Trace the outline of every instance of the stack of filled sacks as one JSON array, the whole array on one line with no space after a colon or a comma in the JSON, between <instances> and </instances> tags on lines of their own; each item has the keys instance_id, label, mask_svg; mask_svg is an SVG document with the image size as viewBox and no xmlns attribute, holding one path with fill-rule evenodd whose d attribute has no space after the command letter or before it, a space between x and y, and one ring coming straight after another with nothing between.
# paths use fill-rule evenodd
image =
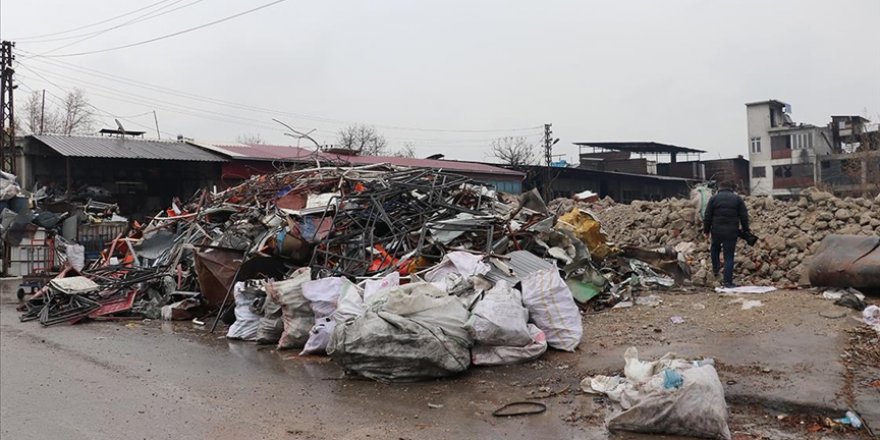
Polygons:
<instances>
[{"instance_id":1,"label":"stack of filled sacks","mask_svg":"<svg viewBox=\"0 0 880 440\"><path fill-rule=\"evenodd\" d=\"M500 365L529 361L539 357L550 347L573 352L583 335L580 314L568 288L555 269L545 269L522 275L521 290L502 280L492 283L485 276L491 269L482 256L463 252L452 252L440 263L402 286L397 272L380 279L370 279L358 287L342 276L311 280L308 268L295 271L289 279L236 290L236 314L251 330L243 334L239 328L228 336L268 343L277 342L280 349L300 348L303 354L329 354L347 372L382 381L412 381L448 376L464 371L471 365ZM264 303L254 299L256 289L266 292ZM255 315L255 303L263 306L264 316Z\"/></svg>"}]
</instances>

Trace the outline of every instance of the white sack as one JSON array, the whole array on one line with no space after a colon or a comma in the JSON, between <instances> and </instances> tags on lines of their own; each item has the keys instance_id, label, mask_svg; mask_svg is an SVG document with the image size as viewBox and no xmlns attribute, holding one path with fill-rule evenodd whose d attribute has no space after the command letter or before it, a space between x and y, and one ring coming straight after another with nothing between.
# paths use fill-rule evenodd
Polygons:
<instances>
[{"instance_id":1,"label":"white sack","mask_svg":"<svg viewBox=\"0 0 880 440\"><path fill-rule=\"evenodd\" d=\"M469 313L458 299L427 283L411 283L393 290L372 303L362 315L337 324L327 348L328 354L348 372L383 381L412 381L447 376L463 371L470 365L470 348L472 341L463 327Z\"/></svg>"},{"instance_id":2,"label":"white sack","mask_svg":"<svg viewBox=\"0 0 880 440\"><path fill-rule=\"evenodd\" d=\"M544 331L549 346L560 350L574 351L580 343L583 332L580 313L569 288L556 270L541 270L530 275L522 281L523 302L529 312L530 320Z\"/></svg>"},{"instance_id":3,"label":"white sack","mask_svg":"<svg viewBox=\"0 0 880 440\"><path fill-rule=\"evenodd\" d=\"M533 324L529 324L528 329L530 333L531 339L527 345L521 346L494 346L477 344L471 349L472 363L475 365L492 366L499 365L506 365L527 362L541 357L546 351L548 346L544 332Z\"/></svg>"},{"instance_id":4,"label":"white sack","mask_svg":"<svg viewBox=\"0 0 880 440\"><path fill-rule=\"evenodd\" d=\"M249 294L249 289L245 289L245 282L236 282L233 287L234 303L235 301L234 312L236 320L229 328L226 337L230 339L236 339L252 341L256 340L261 316L251 309L256 296Z\"/></svg>"},{"instance_id":5,"label":"white sack","mask_svg":"<svg viewBox=\"0 0 880 440\"><path fill-rule=\"evenodd\" d=\"M510 287L506 281L501 280L491 289L487 291L474 307L470 318L467 322L465 327L476 343L493 346L510 346L521 347L529 344L532 340L527 323L529 314L527 309L523 306L521 293L517 290Z\"/></svg>"},{"instance_id":6,"label":"white sack","mask_svg":"<svg viewBox=\"0 0 880 440\"><path fill-rule=\"evenodd\" d=\"M296 270L289 279L277 282L269 282L266 286L266 290L273 300L281 305L284 330L278 342L278 349L302 348L308 339L310 331L315 322L314 315L310 307L310 301L303 296L302 284L310 280L310 268L306 267Z\"/></svg>"},{"instance_id":7,"label":"white sack","mask_svg":"<svg viewBox=\"0 0 880 440\"><path fill-rule=\"evenodd\" d=\"M651 379L650 383L660 382L660 386L647 387L639 393L629 408L613 415L607 421L607 428L612 431L626 431L658 434L679 435L713 439L729 440L731 436L727 422L727 410L723 387L713 366L705 365L679 370L684 382L680 388L665 389L662 385L662 372Z\"/></svg>"}]
</instances>

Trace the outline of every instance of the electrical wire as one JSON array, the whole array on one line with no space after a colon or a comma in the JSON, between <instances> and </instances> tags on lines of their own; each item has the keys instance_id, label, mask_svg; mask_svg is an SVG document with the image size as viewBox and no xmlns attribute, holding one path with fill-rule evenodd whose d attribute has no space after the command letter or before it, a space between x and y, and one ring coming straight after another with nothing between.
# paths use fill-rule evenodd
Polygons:
<instances>
[{"instance_id":1,"label":"electrical wire","mask_svg":"<svg viewBox=\"0 0 880 440\"><path fill-rule=\"evenodd\" d=\"M172 0L162 0L137 9L93 23L61 31L45 34L37 35L26 37L10 38L11 41L23 41L58 35L69 33L106 23L141 11L149 9L160 4L165 3Z\"/></svg>"},{"instance_id":2,"label":"electrical wire","mask_svg":"<svg viewBox=\"0 0 880 440\"><path fill-rule=\"evenodd\" d=\"M127 119L133 116L120 116L89 103L85 104L108 117L122 120L126 122L152 132L156 128L149 126ZM46 92L55 103L60 106L64 107L64 98L48 90ZM18 83L28 89L33 93L38 91L19 80ZM159 130L159 132L174 139L175 135L174 134ZM64 92L64 90L59 88L59 91ZM53 84L57 89L58 85Z\"/></svg>"},{"instance_id":3,"label":"electrical wire","mask_svg":"<svg viewBox=\"0 0 880 440\"><path fill-rule=\"evenodd\" d=\"M112 27L91 33L77 40L55 48L42 53L36 56L43 56L97 37L106 33L122 27L147 21L160 17L184 8L192 6L204 0L197 0L163 12L157 13L163 9L174 5L184 0L176 0L164 7L140 16Z\"/></svg>"},{"instance_id":4,"label":"electrical wire","mask_svg":"<svg viewBox=\"0 0 880 440\"><path fill-rule=\"evenodd\" d=\"M82 52L51 55L46 55L43 57L67 57L87 55L109 52L138 46L170 38L188 33L218 24L264 9L287 0L276 0L257 7L200 25L178 31L149 39L114 47Z\"/></svg>"},{"instance_id":5,"label":"electrical wire","mask_svg":"<svg viewBox=\"0 0 880 440\"><path fill-rule=\"evenodd\" d=\"M232 108L276 116L278 115L341 126L363 123L345 120L279 110L237 103L190 93L140 81L130 79L100 71L83 67L57 59L31 58L28 61L35 61L74 71L83 74L174 96L215 104L223 105ZM365 123L374 127L391 130L436 133L510 133L539 130L542 126L537 126L509 128L475 129L457 129L410 127L393 125ZM28 55L28 51L18 50Z\"/></svg>"}]
</instances>

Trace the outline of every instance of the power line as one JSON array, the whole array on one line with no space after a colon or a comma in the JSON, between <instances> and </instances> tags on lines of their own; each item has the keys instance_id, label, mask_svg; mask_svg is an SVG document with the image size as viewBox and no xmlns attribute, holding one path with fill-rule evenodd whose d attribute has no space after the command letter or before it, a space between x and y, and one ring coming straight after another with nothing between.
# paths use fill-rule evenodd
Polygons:
<instances>
[{"instance_id":1,"label":"power line","mask_svg":"<svg viewBox=\"0 0 880 440\"><path fill-rule=\"evenodd\" d=\"M320 116L291 112L243 104L207 97L131 79L96 70L78 66L68 62L31 57L29 60L45 63L64 69L69 69L84 74L171 95L210 103L223 105L228 107L276 116L280 115L336 125L349 125L359 123L347 120L329 118ZM383 129L419 132L450 133L509 133L538 130L544 127L536 126L512 128L472 129L455 129L411 127L381 124L365 123ZM29 55L29 51L19 50L18 51Z\"/></svg>"},{"instance_id":2,"label":"power line","mask_svg":"<svg viewBox=\"0 0 880 440\"><path fill-rule=\"evenodd\" d=\"M255 12L282 2L287 0L276 0L257 7L200 25L157 37L137 42L114 47L90 51L52 55L45 55L45 57L66 57L87 55L107 52L134 47L158 41L177 36L198 30L221 23Z\"/></svg>"},{"instance_id":3,"label":"power line","mask_svg":"<svg viewBox=\"0 0 880 440\"><path fill-rule=\"evenodd\" d=\"M43 56L74 45L99 36L119 28L139 23L153 19L199 3L204 0L197 0L163 12L158 12L164 9L179 3L184 0L175 0L175 1L158 9L139 16L133 19L114 26L109 28L104 29L86 34L84 37L77 40L44 52L35 56ZM66 39L72 38L68 36Z\"/></svg>"},{"instance_id":4,"label":"power line","mask_svg":"<svg viewBox=\"0 0 880 440\"><path fill-rule=\"evenodd\" d=\"M144 10L149 9L160 4L165 3L172 0L162 0L123 14L119 15L93 23L62 31L26 37L13 38L9 40L19 41L23 41L64 34L91 27L106 23Z\"/></svg>"}]
</instances>

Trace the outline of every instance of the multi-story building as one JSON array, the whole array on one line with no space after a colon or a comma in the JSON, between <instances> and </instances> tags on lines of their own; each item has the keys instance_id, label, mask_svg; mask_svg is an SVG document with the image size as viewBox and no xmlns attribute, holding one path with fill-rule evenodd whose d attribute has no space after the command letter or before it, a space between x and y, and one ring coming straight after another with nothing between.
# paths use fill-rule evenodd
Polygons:
<instances>
[{"instance_id":1,"label":"multi-story building","mask_svg":"<svg viewBox=\"0 0 880 440\"><path fill-rule=\"evenodd\" d=\"M880 187L877 175L880 171L880 152L871 141L876 140L877 131L871 131L868 120L859 116L833 116L827 127L793 122L790 115L790 106L782 101L770 100L746 104L747 118L751 194L790 197L811 186L825 186L836 192L858 194L864 193L875 194Z\"/></svg>"}]
</instances>

